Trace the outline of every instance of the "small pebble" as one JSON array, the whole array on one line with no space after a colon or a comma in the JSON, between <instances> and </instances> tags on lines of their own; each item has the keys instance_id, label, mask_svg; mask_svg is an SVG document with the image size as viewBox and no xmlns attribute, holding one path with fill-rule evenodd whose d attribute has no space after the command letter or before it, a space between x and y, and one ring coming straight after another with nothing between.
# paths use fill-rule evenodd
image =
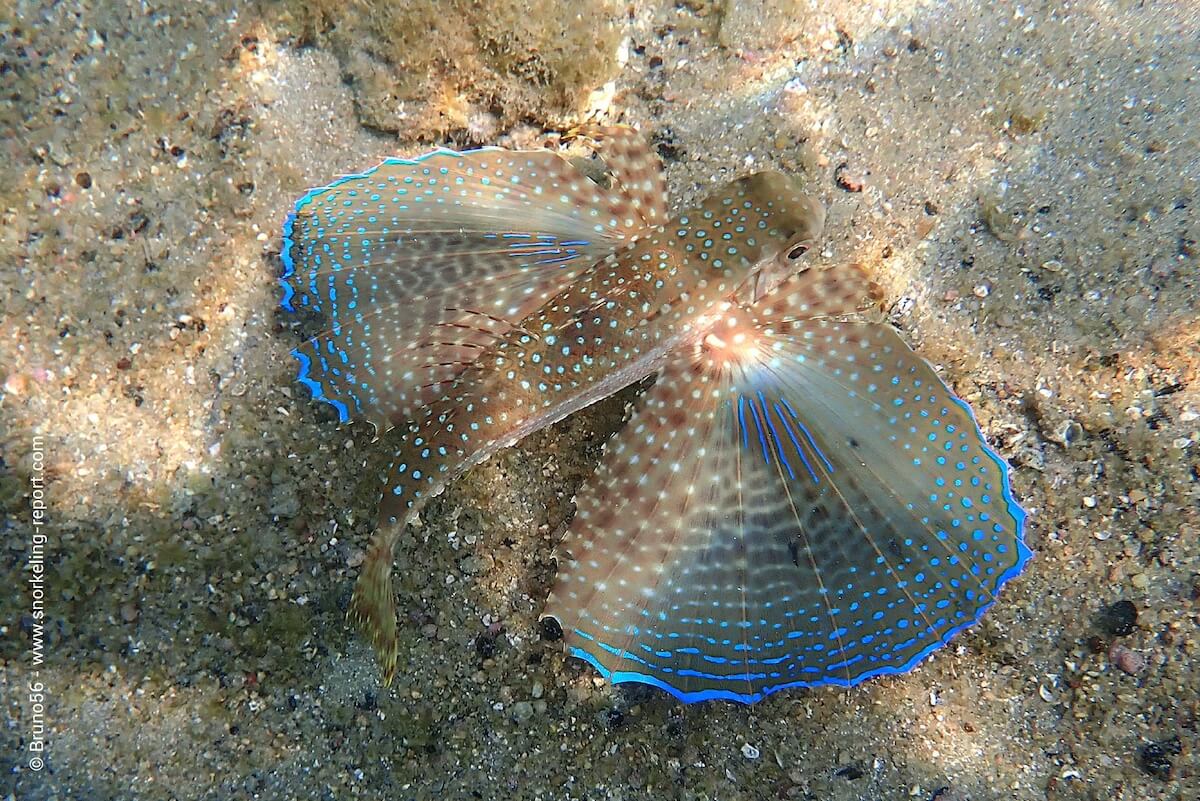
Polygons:
<instances>
[{"instance_id":1,"label":"small pebble","mask_svg":"<svg viewBox=\"0 0 1200 801\"><path fill-rule=\"evenodd\" d=\"M23 375L19 373L12 373L4 380L4 389L5 393L18 396L24 394L28 386L28 379Z\"/></svg>"},{"instance_id":2,"label":"small pebble","mask_svg":"<svg viewBox=\"0 0 1200 801\"><path fill-rule=\"evenodd\" d=\"M1172 779L1173 766L1172 757L1181 754L1182 748L1178 735L1170 738L1147 744L1139 749L1139 762L1142 769L1148 774L1164 781Z\"/></svg>"},{"instance_id":3,"label":"small pebble","mask_svg":"<svg viewBox=\"0 0 1200 801\"><path fill-rule=\"evenodd\" d=\"M563 633L561 626L555 618L551 617L544 617L540 622L540 634L542 639L548 641L557 641L562 639Z\"/></svg>"},{"instance_id":4,"label":"small pebble","mask_svg":"<svg viewBox=\"0 0 1200 801\"><path fill-rule=\"evenodd\" d=\"M863 777L865 774L862 768L854 764L848 764L838 768L834 771L834 775L838 777L853 781Z\"/></svg>"},{"instance_id":5,"label":"small pebble","mask_svg":"<svg viewBox=\"0 0 1200 801\"><path fill-rule=\"evenodd\" d=\"M1146 661L1144 657L1135 651L1121 644L1113 643L1108 652L1108 661L1122 671L1130 675L1139 675L1146 669Z\"/></svg>"},{"instance_id":6,"label":"small pebble","mask_svg":"<svg viewBox=\"0 0 1200 801\"><path fill-rule=\"evenodd\" d=\"M864 187L864 180L860 175L850 172L848 163L844 162L835 168L834 177L835 182L839 187L848 192L855 193L862 192Z\"/></svg>"},{"instance_id":7,"label":"small pebble","mask_svg":"<svg viewBox=\"0 0 1200 801\"><path fill-rule=\"evenodd\" d=\"M760 756L760 749L748 743L744 743L741 748L741 752L744 757L751 760L758 759Z\"/></svg>"},{"instance_id":8,"label":"small pebble","mask_svg":"<svg viewBox=\"0 0 1200 801\"><path fill-rule=\"evenodd\" d=\"M1136 630L1138 613L1137 607L1130 600L1120 600L1102 610L1100 614L1100 623L1103 630L1113 636L1127 636Z\"/></svg>"},{"instance_id":9,"label":"small pebble","mask_svg":"<svg viewBox=\"0 0 1200 801\"><path fill-rule=\"evenodd\" d=\"M1065 420L1059 431L1059 437L1061 442L1065 445L1069 445L1082 439L1084 434L1082 426L1077 422L1073 420Z\"/></svg>"}]
</instances>

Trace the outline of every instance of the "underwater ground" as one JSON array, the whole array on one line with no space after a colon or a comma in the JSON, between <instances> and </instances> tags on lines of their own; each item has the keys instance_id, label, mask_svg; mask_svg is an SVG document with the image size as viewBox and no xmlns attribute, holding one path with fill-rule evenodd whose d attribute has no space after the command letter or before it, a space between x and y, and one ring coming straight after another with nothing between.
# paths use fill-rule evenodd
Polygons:
<instances>
[{"instance_id":1,"label":"underwater ground","mask_svg":"<svg viewBox=\"0 0 1200 801\"><path fill-rule=\"evenodd\" d=\"M0 571L7 590L0 599L0 799L941 799L1175 799L1200 798L1200 270L1200 9L1192 2L889 0L409 2L119 0L8 2L0 9ZM742 173L774 166L802 175L830 208L820 263L859 260L885 286L892 321L972 407L994 447L1011 462L1035 558L981 622L908 674L841 689L787 690L749 708L718 702L684 707L656 689L610 686L540 635L538 617L554 574L551 552L573 512L572 497L637 393L632 388L492 458L435 500L402 541L397 592L404 621L400 676L382 692L371 652L343 621L373 513L357 478L374 452L368 424L340 425L294 381L295 322L278 310L282 218L305 190L394 154L415 155L438 145L555 146L561 131L586 118L635 124L652 137L665 162L675 207Z\"/></svg>"}]
</instances>

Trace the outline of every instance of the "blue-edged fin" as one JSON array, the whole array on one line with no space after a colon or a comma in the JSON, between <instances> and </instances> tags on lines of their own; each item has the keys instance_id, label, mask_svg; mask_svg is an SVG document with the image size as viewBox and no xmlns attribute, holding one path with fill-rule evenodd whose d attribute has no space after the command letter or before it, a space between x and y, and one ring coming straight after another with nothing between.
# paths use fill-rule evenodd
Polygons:
<instances>
[{"instance_id":1,"label":"blue-edged fin","mask_svg":"<svg viewBox=\"0 0 1200 801\"><path fill-rule=\"evenodd\" d=\"M749 703L788 686L853 685L872 676L905 672L982 615L1004 582L1019 572L1030 554L1022 540L1024 514L1011 496L1007 465L987 446L971 412L890 327L858 314L858 302L869 286L860 269L850 266L832 271L809 270L789 280L753 307L731 305L703 341L676 356L645 396L631 422L609 443L598 472L577 497L578 511L560 551L559 577L546 611L562 624L567 647L613 681L653 684L688 702L717 698Z\"/></svg>"},{"instance_id":2,"label":"blue-edged fin","mask_svg":"<svg viewBox=\"0 0 1200 801\"><path fill-rule=\"evenodd\" d=\"M392 158L361 174L349 176L303 196L285 223L283 242L283 307L319 312L329 327L293 351L301 364L299 377L318 399L335 406L341 419L366 418L384 429L410 419L487 346L591 266L637 236L646 226L630 199L617 189L603 189L553 152L487 149L461 153L439 150L416 159Z\"/></svg>"}]
</instances>

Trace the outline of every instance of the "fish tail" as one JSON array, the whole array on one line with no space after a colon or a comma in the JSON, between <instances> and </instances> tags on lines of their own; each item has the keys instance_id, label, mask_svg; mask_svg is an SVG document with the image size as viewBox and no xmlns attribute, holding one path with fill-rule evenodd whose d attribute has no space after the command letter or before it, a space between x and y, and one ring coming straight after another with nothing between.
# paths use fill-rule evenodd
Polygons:
<instances>
[{"instance_id":1,"label":"fish tail","mask_svg":"<svg viewBox=\"0 0 1200 801\"><path fill-rule=\"evenodd\" d=\"M394 453L386 468L379 475L381 490L379 496L378 527L370 541L352 597L348 618L371 642L377 654L384 686L389 686L396 672L398 653L397 619L391 577L396 543L405 526L414 520L430 497L437 495L447 483L462 472L467 463L468 453L461 445L470 439L462 434L464 428L472 433L487 432L485 428L456 425L455 405L436 404L426 408L423 418L410 424L407 430L394 440Z\"/></svg>"},{"instance_id":2,"label":"fish tail","mask_svg":"<svg viewBox=\"0 0 1200 801\"><path fill-rule=\"evenodd\" d=\"M359 578L356 583L347 617L371 642L380 665L383 685L390 686L396 672L398 649L396 608L392 588L393 546L402 527L394 523L385 523L371 538Z\"/></svg>"}]
</instances>

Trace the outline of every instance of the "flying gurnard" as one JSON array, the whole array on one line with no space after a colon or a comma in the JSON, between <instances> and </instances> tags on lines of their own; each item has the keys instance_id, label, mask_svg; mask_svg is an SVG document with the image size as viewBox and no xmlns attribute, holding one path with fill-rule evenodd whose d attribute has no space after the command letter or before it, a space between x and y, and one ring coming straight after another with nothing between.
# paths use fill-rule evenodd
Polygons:
<instances>
[{"instance_id":1,"label":"flying gurnard","mask_svg":"<svg viewBox=\"0 0 1200 801\"><path fill-rule=\"evenodd\" d=\"M582 128L608 173L598 181L553 151L438 150L415 159L394 158L304 195L283 227L283 307L320 314L328 328L295 349L301 382L345 420L361 417L388 431L393 453L379 476L379 518L348 613L374 643L387 684L398 667L397 621L390 577L396 536L447 483L500 449L650 375L657 375L626 426L606 445L600 466L575 497L577 512L557 553L559 572L544 613L560 622L566 647L612 681L654 684L686 702L718 698L750 703L787 686L852 685L872 676L904 672L978 618L1030 556L1022 540L1024 514L1011 495L1007 465L987 446L970 410L876 313L880 293L858 264L813 268L804 257L824 228L824 208L789 176L768 171L736 179L693 208L669 217L662 166L644 139L631 127Z\"/></svg>"}]
</instances>

